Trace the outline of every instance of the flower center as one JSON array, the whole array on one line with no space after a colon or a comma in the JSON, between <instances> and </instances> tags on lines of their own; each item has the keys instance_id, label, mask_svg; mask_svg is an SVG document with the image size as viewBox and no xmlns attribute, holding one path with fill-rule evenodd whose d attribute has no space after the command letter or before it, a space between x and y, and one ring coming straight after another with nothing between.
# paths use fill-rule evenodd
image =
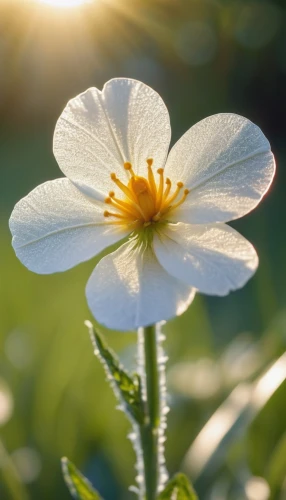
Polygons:
<instances>
[{"instance_id":1,"label":"flower center","mask_svg":"<svg viewBox=\"0 0 286 500\"><path fill-rule=\"evenodd\" d=\"M117 224L131 224L136 227L145 226L164 220L168 214L182 204L189 193L188 189L183 189L183 182L177 182L175 190L172 187L172 181L168 178L164 179L164 171L161 167L157 171L158 176L156 181L153 170L153 158L147 159L147 178L135 175L132 166L130 162L124 162L124 168L131 175L127 184L122 183L117 177L115 173L111 173L111 179L124 194L124 199L117 198L114 191L109 191L109 196L105 199L105 203L112 206L113 211L104 210L104 217L111 218L110 223Z\"/></svg>"}]
</instances>

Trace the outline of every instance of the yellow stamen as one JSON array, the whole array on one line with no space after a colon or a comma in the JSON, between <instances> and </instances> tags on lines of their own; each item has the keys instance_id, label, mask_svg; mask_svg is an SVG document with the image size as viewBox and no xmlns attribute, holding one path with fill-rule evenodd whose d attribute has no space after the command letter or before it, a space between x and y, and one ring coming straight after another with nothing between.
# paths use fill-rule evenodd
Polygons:
<instances>
[{"instance_id":1,"label":"yellow stamen","mask_svg":"<svg viewBox=\"0 0 286 500\"><path fill-rule=\"evenodd\" d=\"M117 178L115 173L111 173L111 178L115 183L123 192L129 199L136 202L136 200L134 198L134 196L130 189L126 186Z\"/></svg>"},{"instance_id":2,"label":"yellow stamen","mask_svg":"<svg viewBox=\"0 0 286 500\"><path fill-rule=\"evenodd\" d=\"M177 185L177 187L175 191L171 197L165 201L164 205L168 205L169 206L177 197L179 193L183 186L183 184L182 182L178 182Z\"/></svg>"},{"instance_id":3,"label":"yellow stamen","mask_svg":"<svg viewBox=\"0 0 286 500\"><path fill-rule=\"evenodd\" d=\"M103 217L116 217L116 218L129 220L129 217L127 217L121 214L111 212L107 211L104 211L103 215L105 216Z\"/></svg>"},{"instance_id":4,"label":"yellow stamen","mask_svg":"<svg viewBox=\"0 0 286 500\"><path fill-rule=\"evenodd\" d=\"M176 204L169 206L169 207L168 211L172 210L176 208L182 204L185 200L190 191L191 190L185 189L182 197Z\"/></svg>"},{"instance_id":5,"label":"yellow stamen","mask_svg":"<svg viewBox=\"0 0 286 500\"><path fill-rule=\"evenodd\" d=\"M159 168L156 172L160 175L159 186L156 199L156 211L159 211L161 207L163 193L164 179L164 172L163 168Z\"/></svg>"},{"instance_id":6,"label":"yellow stamen","mask_svg":"<svg viewBox=\"0 0 286 500\"><path fill-rule=\"evenodd\" d=\"M129 171L132 176L135 176L135 174L133 170L132 165L130 162L125 162L124 165L125 170Z\"/></svg>"},{"instance_id":7,"label":"yellow stamen","mask_svg":"<svg viewBox=\"0 0 286 500\"><path fill-rule=\"evenodd\" d=\"M111 211L105 210L103 214L105 218L109 218L112 220L104 222L107 224L121 224L133 230L142 227L147 227L152 224L155 224L168 219L168 213L183 204L190 191L187 188L182 191L184 184L178 181L176 187L172 194L172 181L168 178L164 179L164 169L160 167L157 171L159 178L155 179L153 168L153 157L146 160L147 166L146 178L135 174L130 162L124 162L124 169L129 172L130 176L129 182L125 184L118 179L115 173L111 173L110 177L124 195L118 198L113 190L109 192L108 196L105 199L105 204L114 206L115 212Z\"/></svg>"},{"instance_id":8,"label":"yellow stamen","mask_svg":"<svg viewBox=\"0 0 286 500\"><path fill-rule=\"evenodd\" d=\"M153 163L153 159L152 158L148 158L150 159L147 159L148 171L148 179L151 191L155 199L156 197L157 190L154 176L152 168Z\"/></svg>"},{"instance_id":9,"label":"yellow stamen","mask_svg":"<svg viewBox=\"0 0 286 500\"><path fill-rule=\"evenodd\" d=\"M163 200L164 202L167 198L171 189L171 185L172 185L171 181L168 177L165 182L167 186L166 186L163 196Z\"/></svg>"},{"instance_id":10,"label":"yellow stamen","mask_svg":"<svg viewBox=\"0 0 286 500\"><path fill-rule=\"evenodd\" d=\"M136 218L141 218L142 214L142 213L139 206L134 203L125 202L115 197L115 193L111 191L109 194L110 198L108 198L104 201L107 203L110 203L123 212L133 216Z\"/></svg>"}]
</instances>

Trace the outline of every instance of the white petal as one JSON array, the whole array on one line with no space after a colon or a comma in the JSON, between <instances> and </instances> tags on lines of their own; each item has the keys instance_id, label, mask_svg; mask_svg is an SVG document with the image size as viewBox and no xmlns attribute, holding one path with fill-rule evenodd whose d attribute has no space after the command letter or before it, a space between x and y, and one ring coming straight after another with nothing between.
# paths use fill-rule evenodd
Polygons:
<instances>
[{"instance_id":1,"label":"white petal","mask_svg":"<svg viewBox=\"0 0 286 500\"><path fill-rule=\"evenodd\" d=\"M183 205L174 214L171 220L193 223L225 222L243 216L256 206L268 189L272 181L275 169L274 158L270 150L270 144L259 128L247 119L233 114L218 114L205 119L195 125L175 144L170 153L166 167L166 175L175 181L182 181L191 191Z\"/></svg>"},{"instance_id":2,"label":"white petal","mask_svg":"<svg viewBox=\"0 0 286 500\"><path fill-rule=\"evenodd\" d=\"M143 253L134 248L134 243L130 242L123 245L116 251L103 258L96 267L87 284L86 295L90 309L97 321L112 329L121 330L131 330L146 326L162 320L166 320L185 311L193 299L195 293L194 289L169 275L159 263L151 250L147 250Z\"/></svg>"},{"instance_id":3,"label":"white petal","mask_svg":"<svg viewBox=\"0 0 286 500\"><path fill-rule=\"evenodd\" d=\"M13 238L12 243L17 256L28 269L41 274L47 274L66 270L94 256L108 246L123 238L127 233L122 232L118 227L104 224L103 210L99 203L93 202L81 193L68 179L62 178L42 184L15 205L9 223Z\"/></svg>"},{"instance_id":4,"label":"white petal","mask_svg":"<svg viewBox=\"0 0 286 500\"><path fill-rule=\"evenodd\" d=\"M258 265L258 258L255 250L250 243L232 228L224 224L192 225L180 223L175 225L169 225L164 229L164 233L154 236L154 249L157 257L162 266L173 276L207 294L223 296L234 290L242 287L254 273Z\"/></svg>"},{"instance_id":5,"label":"white petal","mask_svg":"<svg viewBox=\"0 0 286 500\"><path fill-rule=\"evenodd\" d=\"M125 180L127 174L123 167L125 161L131 162L136 172L146 175L147 171L146 159L152 157L154 161L155 168L163 167L165 162L170 141L171 132L168 111L161 97L152 89L139 81L123 78L110 80L104 87L102 92L95 88L91 88L70 101L57 122L54 137L54 153L61 169L67 176L85 190L86 186L93 188L95 197L97 192L106 195L111 188L110 173L114 172L119 175Z\"/></svg>"}]
</instances>

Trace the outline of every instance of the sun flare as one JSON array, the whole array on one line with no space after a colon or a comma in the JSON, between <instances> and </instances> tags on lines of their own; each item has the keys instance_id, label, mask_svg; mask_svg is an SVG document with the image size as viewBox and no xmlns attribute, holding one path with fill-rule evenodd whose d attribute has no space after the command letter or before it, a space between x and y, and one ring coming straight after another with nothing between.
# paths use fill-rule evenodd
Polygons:
<instances>
[{"instance_id":1,"label":"sun flare","mask_svg":"<svg viewBox=\"0 0 286 500\"><path fill-rule=\"evenodd\" d=\"M46 4L56 7L65 7L69 8L70 7L74 7L82 5L86 3L90 3L91 0L38 0L39 3Z\"/></svg>"}]
</instances>

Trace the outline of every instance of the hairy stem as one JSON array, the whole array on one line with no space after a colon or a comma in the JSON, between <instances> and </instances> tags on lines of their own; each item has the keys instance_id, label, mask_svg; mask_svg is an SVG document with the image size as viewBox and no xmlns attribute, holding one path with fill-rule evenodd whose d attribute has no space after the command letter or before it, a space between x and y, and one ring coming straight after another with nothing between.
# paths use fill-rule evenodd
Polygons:
<instances>
[{"instance_id":1,"label":"hairy stem","mask_svg":"<svg viewBox=\"0 0 286 500\"><path fill-rule=\"evenodd\" d=\"M140 429L140 434L143 456L144 470L145 500L156 500L158 489L160 482L160 445L159 441L160 435L161 413L160 377L159 368L158 338L155 326L150 326L141 330L141 334L142 364L144 368L144 378L143 376L144 385L143 389L145 393L143 395L145 402L145 416L144 423Z\"/></svg>"},{"instance_id":2,"label":"hairy stem","mask_svg":"<svg viewBox=\"0 0 286 500\"><path fill-rule=\"evenodd\" d=\"M155 326L149 326L144 329L144 348L145 362L146 382L147 404L149 421L152 429L158 428L160 421L160 394L158 364L157 341Z\"/></svg>"}]
</instances>

